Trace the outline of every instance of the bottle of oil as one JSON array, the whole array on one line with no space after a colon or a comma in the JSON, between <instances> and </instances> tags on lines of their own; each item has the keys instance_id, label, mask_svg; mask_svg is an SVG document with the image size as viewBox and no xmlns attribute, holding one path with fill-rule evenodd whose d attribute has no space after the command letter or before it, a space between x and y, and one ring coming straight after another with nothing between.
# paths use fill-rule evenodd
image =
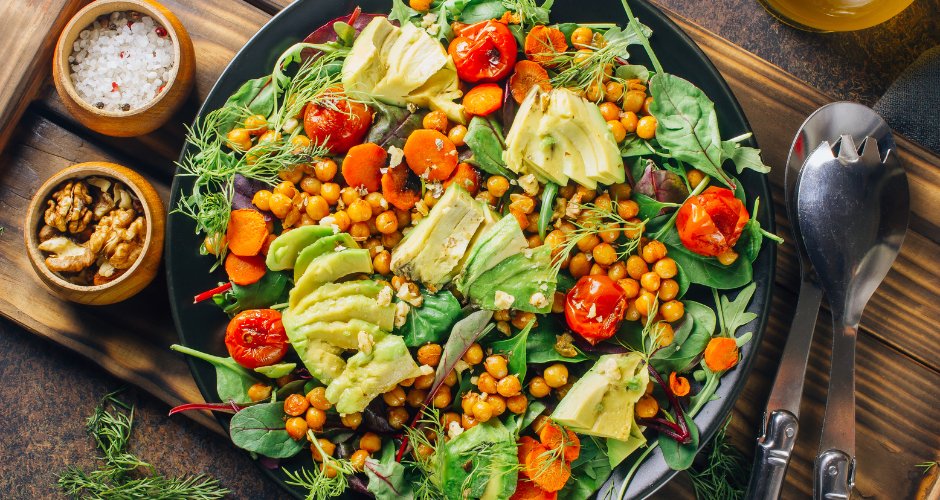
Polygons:
<instances>
[{"instance_id":1,"label":"bottle of oil","mask_svg":"<svg viewBox=\"0 0 940 500\"><path fill-rule=\"evenodd\" d=\"M872 27L894 17L911 4L914 0L758 0L770 13L788 25L804 30L821 32L840 31L852 31Z\"/></svg>"}]
</instances>

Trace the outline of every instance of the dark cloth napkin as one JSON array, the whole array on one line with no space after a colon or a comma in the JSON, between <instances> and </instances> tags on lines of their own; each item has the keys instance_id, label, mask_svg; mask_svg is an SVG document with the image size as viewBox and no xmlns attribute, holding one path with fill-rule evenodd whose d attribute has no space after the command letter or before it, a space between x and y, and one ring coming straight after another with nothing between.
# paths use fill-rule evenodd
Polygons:
<instances>
[{"instance_id":1,"label":"dark cloth napkin","mask_svg":"<svg viewBox=\"0 0 940 500\"><path fill-rule=\"evenodd\" d=\"M874 111L884 118L891 128L940 155L940 46L926 51L909 67L902 73L873 107Z\"/></svg>"}]
</instances>

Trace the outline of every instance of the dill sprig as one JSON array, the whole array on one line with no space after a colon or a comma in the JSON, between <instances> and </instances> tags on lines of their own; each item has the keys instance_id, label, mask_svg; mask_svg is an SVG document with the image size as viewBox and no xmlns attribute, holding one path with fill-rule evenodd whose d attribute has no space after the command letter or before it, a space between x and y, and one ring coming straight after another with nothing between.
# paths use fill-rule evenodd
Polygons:
<instances>
[{"instance_id":1,"label":"dill sprig","mask_svg":"<svg viewBox=\"0 0 940 500\"><path fill-rule=\"evenodd\" d=\"M613 64L624 51L629 43L625 40L616 40L607 43L601 48L584 52L572 51L558 52L545 64L559 68L558 72L550 78L551 85L555 88L567 87L586 88L595 83L601 86L607 66ZM614 74L610 79L621 81ZM554 51L552 47L545 48Z\"/></svg>"},{"instance_id":2,"label":"dill sprig","mask_svg":"<svg viewBox=\"0 0 940 500\"><path fill-rule=\"evenodd\" d=\"M285 483L306 489L308 493L305 500L326 500L341 494L349 487L348 476L355 473L355 469L350 461L331 457L324 452L312 430L308 431L308 437L319 452L323 460L324 467L315 468L313 473L302 467L298 472L284 471L290 479ZM333 469L336 473L333 477L323 471L327 468Z\"/></svg>"},{"instance_id":3,"label":"dill sprig","mask_svg":"<svg viewBox=\"0 0 940 500\"><path fill-rule=\"evenodd\" d=\"M336 71L330 71L329 65L337 63L342 54L338 52L329 52L318 56L309 58L301 64L297 73L291 80L284 92L283 105L279 107L276 99L273 115L268 121L274 123L274 130L281 130L289 119L299 114L310 101L336 110L335 100L328 98L332 88L340 84L341 80L341 73Z\"/></svg>"},{"instance_id":4,"label":"dill sprig","mask_svg":"<svg viewBox=\"0 0 940 500\"><path fill-rule=\"evenodd\" d=\"M750 464L742 452L735 447L726 436L728 426L731 421L730 417L721 430L715 437L704 449L702 455L706 457L704 465L693 463L688 472L698 500L738 500L743 498L747 489L750 473Z\"/></svg>"},{"instance_id":5,"label":"dill sprig","mask_svg":"<svg viewBox=\"0 0 940 500\"><path fill-rule=\"evenodd\" d=\"M58 486L64 493L77 499L112 500L212 500L224 497L229 491L220 487L218 481L205 475L177 478L157 475L153 466L126 451L133 425L134 407L127 405L114 397L120 390L105 396L86 422L86 430L96 440L96 447L105 454L100 459L105 462L104 467L88 473L77 467L69 467L58 476ZM133 479L129 477L141 467L149 474ZM117 411L111 412L104 407L109 404ZM118 409L123 408L127 414Z\"/></svg>"},{"instance_id":6,"label":"dill sprig","mask_svg":"<svg viewBox=\"0 0 940 500\"><path fill-rule=\"evenodd\" d=\"M923 470L923 474L926 474L930 469L931 468L938 465L938 462L934 461L930 461L919 464L915 464L915 467L922 468Z\"/></svg>"},{"instance_id":7,"label":"dill sprig","mask_svg":"<svg viewBox=\"0 0 940 500\"><path fill-rule=\"evenodd\" d=\"M628 238L626 242L618 244L618 260L624 260L637 249L640 241L640 231L636 230L644 227L648 219L638 223L630 221L620 216L618 212L609 208L603 208L593 203L583 204L569 202L584 215L573 221L569 221L575 226L574 230L567 233L564 243L560 246L561 250L555 253L552 270L552 276L556 276L560 269L562 264L571 251L575 248L580 240L585 237L609 231L629 232L637 231L636 238Z\"/></svg>"},{"instance_id":8,"label":"dill sprig","mask_svg":"<svg viewBox=\"0 0 940 500\"><path fill-rule=\"evenodd\" d=\"M416 449L423 445L433 450L432 454L425 456L415 453L416 460L409 460L406 464L418 472L420 477L417 481L414 490L417 500L444 500L446 497L434 479L435 470L443 470L445 463L445 457L443 453L438 453L438 443L444 443L446 430L441 424L439 409L427 405L422 411L421 416L416 425L405 427L406 434L411 445ZM426 432L429 428L434 438L430 438Z\"/></svg>"}]
</instances>

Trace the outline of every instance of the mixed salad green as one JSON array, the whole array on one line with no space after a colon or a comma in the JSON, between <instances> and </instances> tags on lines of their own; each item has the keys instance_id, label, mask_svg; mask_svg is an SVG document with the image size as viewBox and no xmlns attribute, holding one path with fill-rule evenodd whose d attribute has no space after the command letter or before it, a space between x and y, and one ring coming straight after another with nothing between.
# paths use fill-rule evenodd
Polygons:
<instances>
[{"instance_id":1,"label":"mixed salad green","mask_svg":"<svg viewBox=\"0 0 940 500\"><path fill-rule=\"evenodd\" d=\"M714 105L693 83L665 72L648 44L653 31L638 22L624 0L629 25L550 23L551 0L539 5L527 0L395 0L388 16L355 12L324 26L280 56L271 74L245 83L224 105L196 122L188 137L195 151L179 166L194 186L182 194L178 212L192 217L205 240L199 251L223 266L230 280L195 298L214 301L229 317L226 358L173 346L216 367L219 403L189 405L173 410L208 409L231 414L231 440L270 467L281 466L310 499L325 499L353 489L380 499L587 499L606 482L614 468L624 463L627 478L609 495L622 499L636 469L657 446L672 469L688 469L700 443L694 416L714 398L722 375L736 366L752 332L738 332L757 316L746 311L756 288L752 268L765 238L780 241L757 223L758 199L748 212L743 188L727 166L767 173L757 150L740 145L748 136L721 140ZM690 286L710 291L714 306L686 298ZM636 45L648 54L652 68L629 62Z\"/></svg>"}]
</instances>

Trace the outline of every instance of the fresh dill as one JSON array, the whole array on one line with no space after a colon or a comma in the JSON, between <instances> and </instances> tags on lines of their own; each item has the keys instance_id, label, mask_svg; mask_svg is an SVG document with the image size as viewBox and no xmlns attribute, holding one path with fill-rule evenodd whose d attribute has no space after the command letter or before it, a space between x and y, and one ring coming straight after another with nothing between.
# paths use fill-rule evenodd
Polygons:
<instances>
[{"instance_id":1,"label":"fresh dill","mask_svg":"<svg viewBox=\"0 0 940 500\"><path fill-rule=\"evenodd\" d=\"M593 84L601 86L605 76L605 72L624 51L629 43L625 40L615 40L596 50L556 52L554 56L548 61L547 65L560 68L558 72L550 78L550 83L554 88L571 87L584 89ZM615 76L610 77L614 80L620 80Z\"/></svg>"},{"instance_id":2,"label":"fresh dill","mask_svg":"<svg viewBox=\"0 0 940 500\"><path fill-rule=\"evenodd\" d=\"M422 446L426 446L433 452L425 457L416 452L414 461L409 461L408 464L419 473L420 477L417 481L414 489L416 499L421 500L442 500L446 498L434 479L435 470L443 470L445 463L444 453L439 453L438 443L444 443L446 430L441 423L440 414L437 408L429 406L422 409L422 416L414 427L405 427L407 437L416 451Z\"/></svg>"},{"instance_id":3,"label":"fresh dill","mask_svg":"<svg viewBox=\"0 0 940 500\"><path fill-rule=\"evenodd\" d=\"M298 472L284 471L290 479L286 483L307 490L306 500L325 500L342 494L349 486L348 476L356 472L351 462L343 459L334 458L325 453L312 431L308 431L308 437L323 458L322 466L315 468L313 473L302 467Z\"/></svg>"},{"instance_id":4,"label":"fresh dill","mask_svg":"<svg viewBox=\"0 0 940 500\"><path fill-rule=\"evenodd\" d=\"M695 463L687 470L689 474L698 500L738 500L743 499L748 486L750 474L750 463L741 451L736 448L727 437L727 429L731 421L730 417L721 430L703 450L701 455L707 458L703 464Z\"/></svg>"},{"instance_id":5,"label":"fresh dill","mask_svg":"<svg viewBox=\"0 0 940 500\"><path fill-rule=\"evenodd\" d=\"M925 474L933 467L938 465L938 462L934 461L928 461L930 462L925 462L920 464L916 464L915 467L922 468L923 470L923 474Z\"/></svg>"},{"instance_id":6,"label":"fresh dill","mask_svg":"<svg viewBox=\"0 0 940 500\"><path fill-rule=\"evenodd\" d=\"M115 398L117 391L105 396L86 422L86 431L96 440L96 446L103 454L99 459L105 462L104 466L89 473L77 467L69 467L58 476L58 487L67 495L77 499L152 500L211 500L221 498L230 492L226 489L221 488L217 480L204 475L177 478L160 476L156 473L155 468L127 451L127 447L133 424L134 408ZM105 405L110 405L114 411L108 411ZM137 470L143 466L146 474ZM132 474L140 477L131 478Z\"/></svg>"},{"instance_id":7,"label":"fresh dill","mask_svg":"<svg viewBox=\"0 0 940 500\"><path fill-rule=\"evenodd\" d=\"M533 0L503 0L503 5L511 11L516 13L521 29L526 32L525 27L548 23L549 10L554 0L546 0L540 8Z\"/></svg>"},{"instance_id":8,"label":"fresh dill","mask_svg":"<svg viewBox=\"0 0 940 500\"><path fill-rule=\"evenodd\" d=\"M569 202L568 206L573 208L584 214L572 223L576 228L567 233L565 241L560 246L561 250L552 253L555 255L552 270L553 276L556 276L567 257L581 239L588 236L610 231L614 231L626 233L634 233L635 237L628 237L627 241L619 245L618 254L618 259L625 260L639 246L642 229L648 221L648 219L638 223L626 219L620 216L615 209L601 207L593 203L583 204Z\"/></svg>"}]
</instances>

